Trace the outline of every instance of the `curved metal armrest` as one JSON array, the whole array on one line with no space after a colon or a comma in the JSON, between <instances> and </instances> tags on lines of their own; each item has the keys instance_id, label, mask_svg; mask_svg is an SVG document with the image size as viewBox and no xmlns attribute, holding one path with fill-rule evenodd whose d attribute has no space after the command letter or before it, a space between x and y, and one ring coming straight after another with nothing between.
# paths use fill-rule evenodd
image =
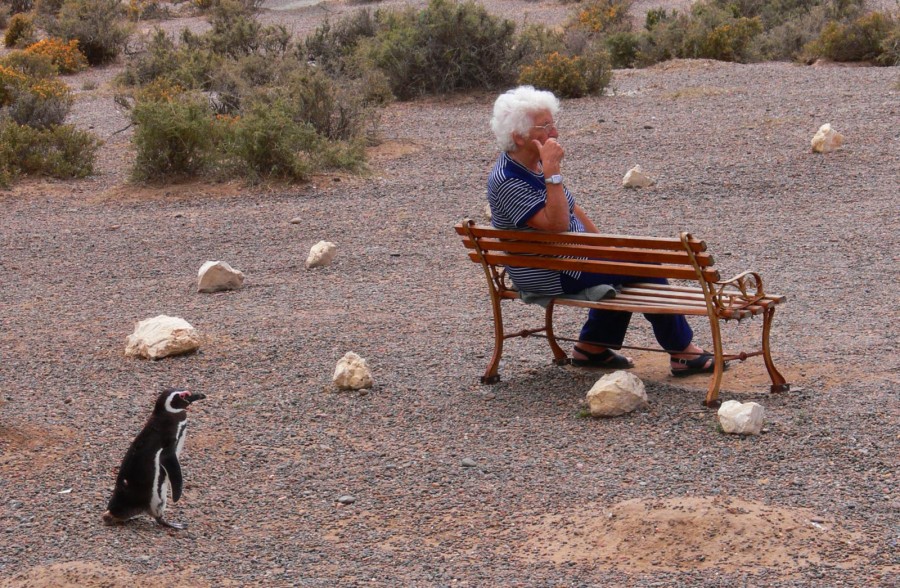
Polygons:
<instances>
[{"instance_id":1,"label":"curved metal armrest","mask_svg":"<svg viewBox=\"0 0 900 588\"><path fill-rule=\"evenodd\" d=\"M765 297L761 275L755 272L747 271L730 278L713 283L713 296L716 306L721 310L744 308L755 303Z\"/></svg>"}]
</instances>

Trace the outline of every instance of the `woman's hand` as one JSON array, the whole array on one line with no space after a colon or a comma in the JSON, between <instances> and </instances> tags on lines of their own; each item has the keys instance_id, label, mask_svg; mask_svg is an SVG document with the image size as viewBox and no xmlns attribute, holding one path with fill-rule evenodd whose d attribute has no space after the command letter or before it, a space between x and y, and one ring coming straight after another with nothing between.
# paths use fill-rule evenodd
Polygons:
<instances>
[{"instance_id":1,"label":"woman's hand","mask_svg":"<svg viewBox=\"0 0 900 588\"><path fill-rule=\"evenodd\" d=\"M570 218L568 204L562 184L546 184L546 206L536 213L526 222L530 227L540 230L558 232L569 230ZM537 140L533 140L535 148L539 151L543 174L545 178L562 172L560 166L565 153L562 147L555 138L549 138L543 143Z\"/></svg>"},{"instance_id":2,"label":"woman's hand","mask_svg":"<svg viewBox=\"0 0 900 588\"><path fill-rule=\"evenodd\" d=\"M539 152L545 177L550 175L559 174L561 170L561 162L565 154L564 149L555 138L549 138L543 143L535 139L532 141Z\"/></svg>"}]
</instances>

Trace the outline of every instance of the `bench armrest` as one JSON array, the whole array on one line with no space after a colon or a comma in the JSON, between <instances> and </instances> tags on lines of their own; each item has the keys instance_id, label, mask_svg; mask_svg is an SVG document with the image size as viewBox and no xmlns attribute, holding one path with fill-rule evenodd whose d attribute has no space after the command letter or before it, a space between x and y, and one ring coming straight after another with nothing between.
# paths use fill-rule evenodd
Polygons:
<instances>
[{"instance_id":1,"label":"bench armrest","mask_svg":"<svg viewBox=\"0 0 900 588\"><path fill-rule=\"evenodd\" d=\"M765 297L761 275L755 272L746 271L726 280L721 280L712 284L714 303L719 310L731 310L745 308L756 303Z\"/></svg>"}]
</instances>

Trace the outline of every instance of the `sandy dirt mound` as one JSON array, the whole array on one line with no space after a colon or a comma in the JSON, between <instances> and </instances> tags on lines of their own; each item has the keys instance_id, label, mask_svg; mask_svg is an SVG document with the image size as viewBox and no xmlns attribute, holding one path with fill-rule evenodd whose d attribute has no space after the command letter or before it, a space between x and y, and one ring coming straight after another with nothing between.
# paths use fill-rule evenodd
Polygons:
<instances>
[{"instance_id":1,"label":"sandy dirt mound","mask_svg":"<svg viewBox=\"0 0 900 588\"><path fill-rule=\"evenodd\" d=\"M0 582L0 587L5 588L139 588L147 587L164 588L191 587L196 588L208 586L206 582L179 572L163 572L145 576L136 576L122 569L95 562L75 561L65 563L35 567L26 572L11 579Z\"/></svg>"},{"instance_id":2,"label":"sandy dirt mound","mask_svg":"<svg viewBox=\"0 0 900 588\"><path fill-rule=\"evenodd\" d=\"M522 558L549 560L557 564L568 562L590 562L634 572L682 569L689 566L698 569L714 568L730 572L775 568L784 576L806 566L827 561L832 565L847 567L859 564L864 556L863 550L857 546L862 537L858 534L842 530L839 522L803 509L775 507L738 499L717 497L689 497L664 500L633 499L618 503L609 508L582 508L565 514L544 516L530 528L534 535L527 543Z\"/></svg>"}]
</instances>

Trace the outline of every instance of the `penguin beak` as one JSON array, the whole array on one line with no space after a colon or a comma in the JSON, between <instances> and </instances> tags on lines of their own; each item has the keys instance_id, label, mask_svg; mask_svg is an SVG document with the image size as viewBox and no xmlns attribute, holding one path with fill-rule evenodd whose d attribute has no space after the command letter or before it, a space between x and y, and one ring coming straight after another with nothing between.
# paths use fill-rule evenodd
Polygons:
<instances>
[{"instance_id":1,"label":"penguin beak","mask_svg":"<svg viewBox=\"0 0 900 588\"><path fill-rule=\"evenodd\" d=\"M199 393L193 393L183 398L189 403L192 403L198 400L201 400L206 398L205 394Z\"/></svg>"}]
</instances>

